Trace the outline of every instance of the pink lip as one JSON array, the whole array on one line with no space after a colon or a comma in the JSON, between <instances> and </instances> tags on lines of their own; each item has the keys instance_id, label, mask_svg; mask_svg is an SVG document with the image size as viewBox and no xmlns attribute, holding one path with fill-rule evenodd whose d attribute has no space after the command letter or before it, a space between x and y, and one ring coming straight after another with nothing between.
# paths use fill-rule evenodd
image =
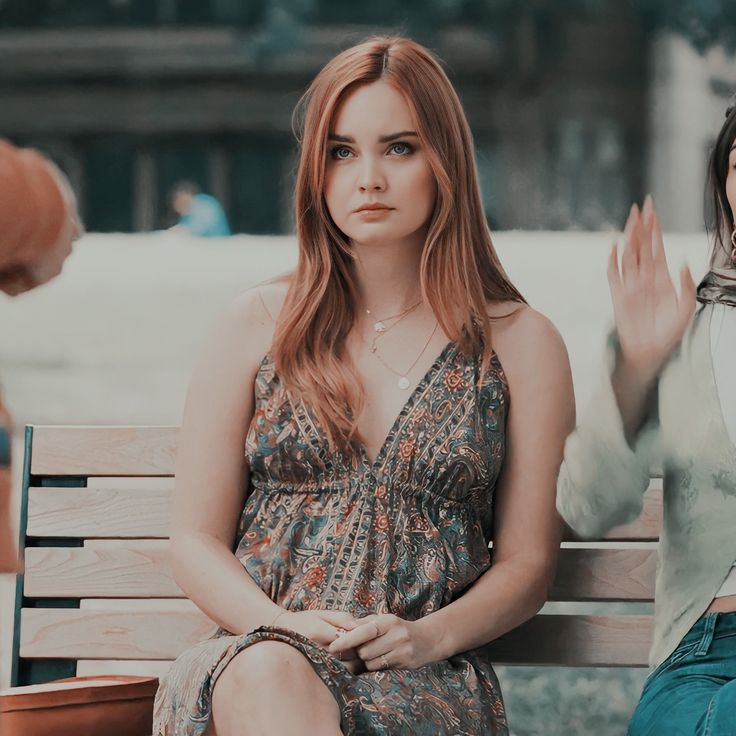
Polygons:
<instances>
[{"instance_id":1,"label":"pink lip","mask_svg":"<svg viewBox=\"0 0 736 736\"><path fill-rule=\"evenodd\" d=\"M360 206L355 212L380 211L386 211L394 208L392 208L387 206L379 203L373 203Z\"/></svg>"}]
</instances>

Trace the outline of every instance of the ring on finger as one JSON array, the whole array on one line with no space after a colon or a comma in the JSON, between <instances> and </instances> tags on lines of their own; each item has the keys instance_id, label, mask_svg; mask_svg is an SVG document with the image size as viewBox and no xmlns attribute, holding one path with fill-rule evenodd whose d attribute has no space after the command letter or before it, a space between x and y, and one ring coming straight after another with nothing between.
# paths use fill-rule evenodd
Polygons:
<instances>
[{"instance_id":1,"label":"ring on finger","mask_svg":"<svg viewBox=\"0 0 736 736\"><path fill-rule=\"evenodd\" d=\"M390 664L385 654L384 654L380 656L381 670L385 670L390 668Z\"/></svg>"},{"instance_id":2,"label":"ring on finger","mask_svg":"<svg viewBox=\"0 0 736 736\"><path fill-rule=\"evenodd\" d=\"M372 622L374 623L375 631L376 631L375 638L381 636L381 632L379 627L376 621Z\"/></svg>"}]
</instances>

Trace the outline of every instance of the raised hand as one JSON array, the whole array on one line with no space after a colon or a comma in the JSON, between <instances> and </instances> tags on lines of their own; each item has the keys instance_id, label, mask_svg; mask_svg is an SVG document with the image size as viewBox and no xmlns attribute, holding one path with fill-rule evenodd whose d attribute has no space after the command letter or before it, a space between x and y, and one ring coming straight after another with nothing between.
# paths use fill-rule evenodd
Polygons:
<instances>
[{"instance_id":1,"label":"raised hand","mask_svg":"<svg viewBox=\"0 0 736 736\"><path fill-rule=\"evenodd\" d=\"M608 266L608 277L621 353L625 363L645 380L653 378L679 343L692 316L695 306L696 287L688 268L683 266L680 275L680 296L676 291L668 270L660 225L651 198L647 196L641 213L636 204L632 206L621 240L624 249L619 270L617 243L613 245Z\"/></svg>"}]
</instances>

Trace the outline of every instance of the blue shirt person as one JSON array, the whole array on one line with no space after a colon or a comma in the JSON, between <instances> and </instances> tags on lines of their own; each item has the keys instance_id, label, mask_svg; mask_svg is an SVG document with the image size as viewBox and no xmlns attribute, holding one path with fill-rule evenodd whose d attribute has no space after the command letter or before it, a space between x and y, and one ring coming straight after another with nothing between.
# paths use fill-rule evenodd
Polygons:
<instances>
[{"instance_id":1,"label":"blue shirt person","mask_svg":"<svg viewBox=\"0 0 736 736\"><path fill-rule=\"evenodd\" d=\"M200 237L224 237L232 234L224 210L215 197L200 192L194 183L184 181L177 184L172 190L171 196L172 208L180 216L175 229L182 229L192 235Z\"/></svg>"}]
</instances>

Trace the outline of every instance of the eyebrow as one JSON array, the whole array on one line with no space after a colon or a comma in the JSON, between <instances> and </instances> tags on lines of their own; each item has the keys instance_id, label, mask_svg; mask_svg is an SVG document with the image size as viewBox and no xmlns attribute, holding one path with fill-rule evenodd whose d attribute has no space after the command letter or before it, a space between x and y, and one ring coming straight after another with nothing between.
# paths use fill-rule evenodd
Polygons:
<instances>
[{"instance_id":1,"label":"eyebrow","mask_svg":"<svg viewBox=\"0 0 736 736\"><path fill-rule=\"evenodd\" d=\"M418 137L417 133L413 131L402 131L379 137L379 143L385 143L390 142L400 138L409 137ZM355 139L353 137L340 135L335 133L330 133L328 136L328 140L337 142L348 143L355 143Z\"/></svg>"},{"instance_id":2,"label":"eyebrow","mask_svg":"<svg viewBox=\"0 0 736 736\"><path fill-rule=\"evenodd\" d=\"M736 150L736 142L734 142L734 143L729 150L729 155L735 148Z\"/></svg>"}]
</instances>

